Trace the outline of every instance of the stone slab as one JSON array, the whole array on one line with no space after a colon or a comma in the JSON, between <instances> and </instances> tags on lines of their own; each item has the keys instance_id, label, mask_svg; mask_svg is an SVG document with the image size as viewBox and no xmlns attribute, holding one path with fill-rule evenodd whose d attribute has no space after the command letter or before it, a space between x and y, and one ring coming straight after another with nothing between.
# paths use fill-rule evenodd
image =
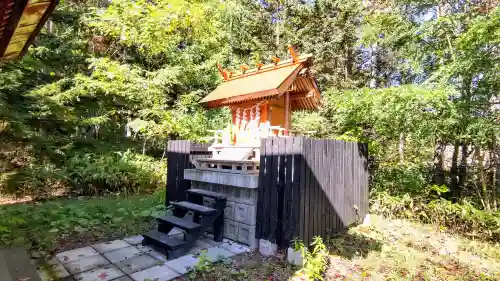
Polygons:
<instances>
[{"instance_id":1,"label":"stone slab","mask_svg":"<svg viewBox=\"0 0 500 281\"><path fill-rule=\"evenodd\" d=\"M55 258L49 260L46 264L42 266L38 272L42 280L45 281L59 280L63 278L68 277L70 274L59 261Z\"/></svg>"},{"instance_id":2,"label":"stone slab","mask_svg":"<svg viewBox=\"0 0 500 281\"><path fill-rule=\"evenodd\" d=\"M148 246L144 246L140 244L135 246L141 253L148 253L152 251L154 251L154 249L152 247Z\"/></svg>"},{"instance_id":3,"label":"stone slab","mask_svg":"<svg viewBox=\"0 0 500 281\"><path fill-rule=\"evenodd\" d=\"M123 239L123 240L131 245L137 245L142 243L143 237L142 235L137 235L135 236L127 237Z\"/></svg>"},{"instance_id":4,"label":"stone slab","mask_svg":"<svg viewBox=\"0 0 500 281\"><path fill-rule=\"evenodd\" d=\"M75 275L74 276L75 280L80 281L110 281L116 279L125 275L125 274L114 266L113 265L109 265L104 267L85 272Z\"/></svg>"},{"instance_id":5,"label":"stone slab","mask_svg":"<svg viewBox=\"0 0 500 281\"><path fill-rule=\"evenodd\" d=\"M115 263L138 256L142 254L137 247L129 246L129 247L123 248L113 251L104 253L105 258L109 260L111 263Z\"/></svg>"},{"instance_id":6,"label":"stone slab","mask_svg":"<svg viewBox=\"0 0 500 281\"><path fill-rule=\"evenodd\" d=\"M195 265L199 262L199 258L195 257L192 255L185 255L185 256L166 262L165 265L174 270L180 274L184 274L194 269Z\"/></svg>"},{"instance_id":7,"label":"stone slab","mask_svg":"<svg viewBox=\"0 0 500 281\"><path fill-rule=\"evenodd\" d=\"M156 250L152 249L152 250L148 252L148 254L157 260L162 262L166 262L167 261L167 257L166 254Z\"/></svg>"},{"instance_id":8,"label":"stone slab","mask_svg":"<svg viewBox=\"0 0 500 281\"><path fill-rule=\"evenodd\" d=\"M82 272L98 268L109 264L109 261L104 258L103 256L99 255L95 255L93 256L86 257L75 261L64 264L64 266L67 270L70 273L74 275Z\"/></svg>"},{"instance_id":9,"label":"stone slab","mask_svg":"<svg viewBox=\"0 0 500 281\"><path fill-rule=\"evenodd\" d=\"M116 250L119 249L132 246L123 240L113 240L115 241L110 241L97 244L92 246L94 249L100 253L103 253Z\"/></svg>"},{"instance_id":10,"label":"stone slab","mask_svg":"<svg viewBox=\"0 0 500 281\"><path fill-rule=\"evenodd\" d=\"M258 186L258 174L255 175L237 174L222 172L208 171L193 169L185 169L184 172L184 179L202 182L218 184L234 186L239 187L256 189Z\"/></svg>"},{"instance_id":11,"label":"stone slab","mask_svg":"<svg viewBox=\"0 0 500 281\"><path fill-rule=\"evenodd\" d=\"M172 269L164 265L159 265L131 274L130 277L135 281L143 281L147 279L158 281L168 281L178 277L181 275Z\"/></svg>"},{"instance_id":12,"label":"stone slab","mask_svg":"<svg viewBox=\"0 0 500 281\"><path fill-rule=\"evenodd\" d=\"M230 252L222 247L218 246L214 246L216 247L208 248L207 250L207 254L206 252L207 258L207 259L213 262L217 261L221 259L227 258L235 255L234 253Z\"/></svg>"},{"instance_id":13,"label":"stone slab","mask_svg":"<svg viewBox=\"0 0 500 281\"><path fill-rule=\"evenodd\" d=\"M133 279L131 279L131 278L127 276L123 276L123 277L118 278L111 281L133 281Z\"/></svg>"},{"instance_id":14,"label":"stone slab","mask_svg":"<svg viewBox=\"0 0 500 281\"><path fill-rule=\"evenodd\" d=\"M252 251L249 248L243 245L233 242L226 242L222 244L221 243L221 247L235 254L239 254Z\"/></svg>"},{"instance_id":15,"label":"stone slab","mask_svg":"<svg viewBox=\"0 0 500 281\"><path fill-rule=\"evenodd\" d=\"M136 256L132 258L124 260L115 264L116 268L117 267L125 273L130 274L158 265L159 261L162 265L164 263L162 262L157 260L150 256L146 254Z\"/></svg>"},{"instance_id":16,"label":"stone slab","mask_svg":"<svg viewBox=\"0 0 500 281\"><path fill-rule=\"evenodd\" d=\"M197 240L193 246L187 253L188 254L194 254L199 253L200 250L209 249L207 248L213 247L213 245L209 243L205 242L202 240Z\"/></svg>"},{"instance_id":17,"label":"stone slab","mask_svg":"<svg viewBox=\"0 0 500 281\"><path fill-rule=\"evenodd\" d=\"M89 246L81 248L80 248L56 254L56 257L62 264L75 261L82 258L91 256L99 254L96 250Z\"/></svg>"},{"instance_id":18,"label":"stone slab","mask_svg":"<svg viewBox=\"0 0 500 281\"><path fill-rule=\"evenodd\" d=\"M214 238L213 234L205 234L205 236L201 239L200 240L204 243L209 244L213 246L217 246L221 244L222 244L222 242L218 242L214 240Z\"/></svg>"}]
</instances>

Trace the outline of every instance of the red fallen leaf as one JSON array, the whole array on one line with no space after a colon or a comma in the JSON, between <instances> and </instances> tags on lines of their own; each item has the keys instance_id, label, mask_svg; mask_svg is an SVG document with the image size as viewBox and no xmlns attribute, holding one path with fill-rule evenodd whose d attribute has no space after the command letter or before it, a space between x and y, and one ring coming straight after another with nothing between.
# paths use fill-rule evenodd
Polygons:
<instances>
[{"instance_id":1,"label":"red fallen leaf","mask_svg":"<svg viewBox=\"0 0 500 281\"><path fill-rule=\"evenodd\" d=\"M107 278L108 274L105 272L104 272L99 275L97 276L102 280L103 280Z\"/></svg>"},{"instance_id":2,"label":"red fallen leaf","mask_svg":"<svg viewBox=\"0 0 500 281\"><path fill-rule=\"evenodd\" d=\"M272 281L273 279L272 275L271 277L270 275L267 280Z\"/></svg>"}]
</instances>

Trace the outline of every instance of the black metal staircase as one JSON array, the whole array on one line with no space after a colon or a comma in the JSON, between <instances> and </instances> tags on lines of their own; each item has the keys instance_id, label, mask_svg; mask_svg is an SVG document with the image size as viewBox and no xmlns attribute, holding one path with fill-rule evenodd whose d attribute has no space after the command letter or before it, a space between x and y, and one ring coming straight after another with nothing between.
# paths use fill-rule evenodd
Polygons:
<instances>
[{"instance_id":1,"label":"black metal staircase","mask_svg":"<svg viewBox=\"0 0 500 281\"><path fill-rule=\"evenodd\" d=\"M187 201L177 202L171 203L174 206L173 215L170 215L156 218L158 223L158 229L144 234L143 245L150 245L167 253L167 259L174 259L183 255L191 249L199 237L203 235L207 228L213 227L214 236L214 240L220 242L223 240L224 223L224 211L226 204L227 195L198 189L191 189L187 191ZM168 236L168 233L175 227L184 231L184 236L182 240ZM203 198L206 197L214 199L213 207L208 207L203 205Z\"/></svg>"}]
</instances>

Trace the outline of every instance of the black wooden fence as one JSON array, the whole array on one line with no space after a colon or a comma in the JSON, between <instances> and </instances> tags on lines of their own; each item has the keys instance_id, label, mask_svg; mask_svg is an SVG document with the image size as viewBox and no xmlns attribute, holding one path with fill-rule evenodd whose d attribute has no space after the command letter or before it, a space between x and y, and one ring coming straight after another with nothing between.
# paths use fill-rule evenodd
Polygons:
<instances>
[{"instance_id":1,"label":"black wooden fence","mask_svg":"<svg viewBox=\"0 0 500 281\"><path fill-rule=\"evenodd\" d=\"M256 236L276 243L281 247L287 247L292 239L298 238L308 244L314 236L323 236L343 229L350 224L364 217L368 210L368 178L367 145L363 144L335 140L313 139L302 137L272 137L261 141L261 149Z\"/></svg>"},{"instance_id":2,"label":"black wooden fence","mask_svg":"<svg viewBox=\"0 0 500 281\"><path fill-rule=\"evenodd\" d=\"M256 237L265 239L276 243L282 247L287 247L292 239L298 238L308 244L314 236L323 236L343 229L350 224L364 217L368 210L368 180L367 145L358 143L301 137L273 137L261 140L261 151L258 196ZM184 179L184 170L194 168L190 161L191 159L212 157L207 144L200 144L183 140L168 141L167 201L182 201L186 199L185 191L190 188L190 181Z\"/></svg>"},{"instance_id":3,"label":"black wooden fence","mask_svg":"<svg viewBox=\"0 0 500 281\"><path fill-rule=\"evenodd\" d=\"M190 181L184 179L184 170L194 168L191 162L191 160L199 158L206 158L211 157L211 152L208 151L209 144L201 144L186 140L170 140L167 145L167 166L168 170L167 175L167 198L166 202L167 204L171 201L183 201L186 199L185 191L190 188Z\"/></svg>"}]
</instances>

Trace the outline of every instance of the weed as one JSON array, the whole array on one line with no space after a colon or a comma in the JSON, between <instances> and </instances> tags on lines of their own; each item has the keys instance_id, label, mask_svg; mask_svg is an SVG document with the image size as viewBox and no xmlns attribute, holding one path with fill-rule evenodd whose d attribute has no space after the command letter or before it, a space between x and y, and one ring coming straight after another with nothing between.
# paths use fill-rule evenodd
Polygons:
<instances>
[{"instance_id":1,"label":"weed","mask_svg":"<svg viewBox=\"0 0 500 281\"><path fill-rule=\"evenodd\" d=\"M304 258L304 265L301 269L296 272L295 276L303 276L310 280L323 280L323 275L326 269L328 260L328 253L327 248L323 241L321 237L317 236L316 238L315 236L311 245L313 251L310 251L305 247L303 243L297 240L294 241L293 246L295 250L301 250Z\"/></svg>"},{"instance_id":2,"label":"weed","mask_svg":"<svg viewBox=\"0 0 500 281\"><path fill-rule=\"evenodd\" d=\"M204 277L209 273L213 271L213 266L207 256L207 251L203 249L198 257L199 259L194 268L189 275L190 280L195 280L200 277Z\"/></svg>"}]
</instances>

